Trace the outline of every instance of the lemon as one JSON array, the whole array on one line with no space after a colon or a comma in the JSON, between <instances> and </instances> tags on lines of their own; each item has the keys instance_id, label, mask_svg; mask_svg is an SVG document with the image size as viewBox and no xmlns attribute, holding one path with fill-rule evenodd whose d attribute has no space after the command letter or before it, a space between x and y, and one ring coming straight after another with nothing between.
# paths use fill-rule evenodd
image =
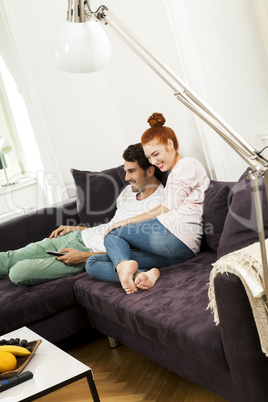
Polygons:
<instances>
[{"instance_id":1,"label":"lemon","mask_svg":"<svg viewBox=\"0 0 268 402\"><path fill-rule=\"evenodd\" d=\"M14 370L15 369L17 365L17 361L15 356L12 353L8 352L0 352L0 373L3 373Z\"/></svg>"}]
</instances>

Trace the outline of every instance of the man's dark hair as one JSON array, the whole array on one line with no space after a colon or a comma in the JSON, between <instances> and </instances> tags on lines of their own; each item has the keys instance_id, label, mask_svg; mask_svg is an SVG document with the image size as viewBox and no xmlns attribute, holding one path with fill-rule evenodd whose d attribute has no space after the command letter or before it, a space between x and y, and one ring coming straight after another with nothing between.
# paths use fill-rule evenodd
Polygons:
<instances>
[{"instance_id":1,"label":"man's dark hair","mask_svg":"<svg viewBox=\"0 0 268 402\"><path fill-rule=\"evenodd\" d=\"M131 145L124 151L123 155L123 159L128 162L133 162L137 161L138 164L140 168L141 168L145 171L152 165L146 157L142 148L141 143L136 143L138 144ZM158 180L162 180L161 179L163 175L161 171L155 166L154 165L155 170L154 174Z\"/></svg>"}]
</instances>

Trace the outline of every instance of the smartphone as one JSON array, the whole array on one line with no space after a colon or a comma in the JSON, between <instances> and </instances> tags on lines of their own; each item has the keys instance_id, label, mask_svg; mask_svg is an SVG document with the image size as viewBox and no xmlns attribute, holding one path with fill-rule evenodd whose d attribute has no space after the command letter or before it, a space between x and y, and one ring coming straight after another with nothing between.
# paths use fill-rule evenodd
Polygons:
<instances>
[{"instance_id":1,"label":"smartphone","mask_svg":"<svg viewBox=\"0 0 268 402\"><path fill-rule=\"evenodd\" d=\"M66 254L65 252L60 252L48 250L46 250L46 253L51 255L58 256L62 256Z\"/></svg>"}]
</instances>

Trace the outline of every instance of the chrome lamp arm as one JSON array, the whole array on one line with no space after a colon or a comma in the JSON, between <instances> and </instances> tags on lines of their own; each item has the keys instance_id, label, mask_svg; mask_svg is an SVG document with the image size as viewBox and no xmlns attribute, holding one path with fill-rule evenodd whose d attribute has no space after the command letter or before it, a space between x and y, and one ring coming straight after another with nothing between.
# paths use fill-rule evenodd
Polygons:
<instances>
[{"instance_id":1,"label":"chrome lamp arm","mask_svg":"<svg viewBox=\"0 0 268 402\"><path fill-rule=\"evenodd\" d=\"M217 132L254 170L261 174L265 172L268 168L268 160L261 155L256 148L247 141L231 127L209 106L203 100L166 66L153 55L118 18L114 16L108 8L104 5L100 6L96 12L92 12L87 1L85 2L87 9L86 13L87 17L101 22L111 28L127 45L133 51L173 90L175 97L191 110Z\"/></svg>"},{"instance_id":2,"label":"chrome lamp arm","mask_svg":"<svg viewBox=\"0 0 268 402\"><path fill-rule=\"evenodd\" d=\"M231 127L209 106L203 100L166 66L155 57L134 35L121 21L110 12L106 6L102 5L94 13L90 8L89 0L69 0L69 6L67 19L72 22L84 22L90 20L98 21L110 27L122 41L160 77L173 91L175 97L218 133L223 140L252 168L248 178L252 180L256 213L264 276L264 285L266 297L266 303L268 298L268 273L267 256L265 244L265 236L261 200L258 182L258 177L264 177L267 198L268 200L268 160L261 155L262 151L259 151Z\"/></svg>"}]
</instances>

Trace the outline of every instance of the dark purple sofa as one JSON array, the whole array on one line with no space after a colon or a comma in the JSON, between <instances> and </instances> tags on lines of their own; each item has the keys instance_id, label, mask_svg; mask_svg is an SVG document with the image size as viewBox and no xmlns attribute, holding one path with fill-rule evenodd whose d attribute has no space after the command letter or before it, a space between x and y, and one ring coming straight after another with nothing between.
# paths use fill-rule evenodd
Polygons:
<instances>
[{"instance_id":1,"label":"dark purple sofa","mask_svg":"<svg viewBox=\"0 0 268 402\"><path fill-rule=\"evenodd\" d=\"M183 263L161 269L161 276L155 287L147 291L141 291L127 296L119 284L103 282L92 278L86 273L29 288L18 288L7 279L0 281L0 302L2 306L0 316L1 333L26 325L52 340L57 340L76 332L88 325L153 360L161 365L215 393L230 401L241 402L268 401L268 360L261 350L258 334L246 293L238 277L231 275L218 275L215 280L215 288L220 324L216 326L208 306L208 283L212 265L220 256L252 243L258 239L252 196L251 182L246 179L246 171L236 184L212 181L206 193L204 208L204 236L201 251L197 256ZM6 237L3 233L3 225L0 226L0 236L5 243L0 242L2 249L14 248L46 236L56 226L63 222L73 224L80 222L87 224L97 224L109 219L114 213L114 199L125 184L122 166L99 173L73 170L73 175L77 188L77 203L73 200L53 208L22 217L5 224ZM268 214L265 193L262 198L266 232L268 236ZM264 186L260 178L261 191Z\"/></svg>"}]
</instances>

